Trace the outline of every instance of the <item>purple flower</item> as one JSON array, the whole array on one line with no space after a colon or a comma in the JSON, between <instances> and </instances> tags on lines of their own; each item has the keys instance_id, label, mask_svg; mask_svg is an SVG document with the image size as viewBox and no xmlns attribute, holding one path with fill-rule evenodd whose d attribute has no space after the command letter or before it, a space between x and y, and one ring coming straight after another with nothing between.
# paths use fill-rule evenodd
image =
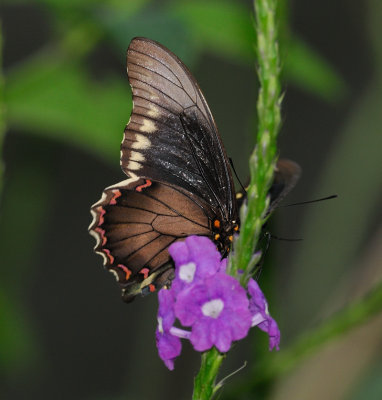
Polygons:
<instances>
[{"instance_id":1,"label":"purple flower","mask_svg":"<svg viewBox=\"0 0 382 400\"><path fill-rule=\"evenodd\" d=\"M192 236L188 236L184 242L176 242L169 247L169 252L175 263L175 271L176 277L173 283L176 286L182 287L201 280L216 273L219 269L221 265L221 258L220 254L217 250L215 245L211 240L206 237Z\"/></svg>"},{"instance_id":2,"label":"purple flower","mask_svg":"<svg viewBox=\"0 0 382 400\"><path fill-rule=\"evenodd\" d=\"M174 368L174 359L181 353L181 342L179 337L173 335L169 332L175 321L175 316L173 308L174 304L174 300L173 293L169 290L161 289L158 294L159 305L158 316L158 324L156 332L156 338L157 346L160 358L164 361L165 365L172 371Z\"/></svg>"},{"instance_id":3,"label":"purple flower","mask_svg":"<svg viewBox=\"0 0 382 400\"><path fill-rule=\"evenodd\" d=\"M269 314L266 300L257 283L251 278L248 287L248 291L251 297L249 301L247 292L235 278L226 273L227 259L221 260L221 256L212 241L206 237L190 236L183 242L177 242L169 247L169 251L175 263L175 278L170 289L163 289L159 291L158 326L156 332L157 347L161 358L171 371L174 367L174 361L181 351L181 343L180 338L189 339L197 351L205 351L214 346L221 352L226 352L230 349L232 342L242 339L246 336L251 326L257 326L268 333L270 340L270 350L279 345L280 339L280 333L276 323ZM176 317L184 327L189 327L189 331L174 325Z\"/></svg>"},{"instance_id":4,"label":"purple flower","mask_svg":"<svg viewBox=\"0 0 382 400\"><path fill-rule=\"evenodd\" d=\"M232 277L223 273L217 273L213 276L205 279L204 282L191 286L179 294L175 306L175 315L184 326L192 326L192 331L190 337L191 342L197 351L205 351L215 345L220 352L227 352L230 348L232 342L244 338L247 334L251 324L252 317L248 307L249 305L245 290L240 285L238 281Z\"/></svg>"},{"instance_id":5,"label":"purple flower","mask_svg":"<svg viewBox=\"0 0 382 400\"><path fill-rule=\"evenodd\" d=\"M251 297L249 305L249 309L253 317L252 327L256 325L262 330L268 333L269 337L269 348L271 351L274 347L279 351L280 336L280 332L278 326L276 322L270 315L268 309L268 304L258 284L254 279L250 279L248 286L248 290Z\"/></svg>"}]
</instances>

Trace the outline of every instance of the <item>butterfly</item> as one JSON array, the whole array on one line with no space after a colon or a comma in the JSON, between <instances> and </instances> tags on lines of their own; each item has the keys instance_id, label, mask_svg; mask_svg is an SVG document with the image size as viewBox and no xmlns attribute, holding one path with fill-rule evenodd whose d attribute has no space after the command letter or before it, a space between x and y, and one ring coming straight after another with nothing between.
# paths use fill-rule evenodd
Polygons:
<instances>
[{"instance_id":1,"label":"butterfly","mask_svg":"<svg viewBox=\"0 0 382 400\"><path fill-rule=\"evenodd\" d=\"M169 284L175 275L168 251L170 245L191 235L207 236L213 240L221 254L226 256L231 246L234 234L240 230L239 205L243 198L243 193L236 194L228 158L214 120L206 101L196 81L181 60L164 46L147 38L137 37L132 40L127 51L127 72L133 95L133 107L130 119L125 129L121 149L120 167L129 178L105 189L100 200L90 208L93 219L88 231L96 240L95 251L103 257L104 267L114 274L122 290L122 297L127 302L133 300L136 295L149 293ZM298 165L288 160L279 160L274 183L270 191L270 211L295 184L300 172Z\"/></svg>"}]
</instances>

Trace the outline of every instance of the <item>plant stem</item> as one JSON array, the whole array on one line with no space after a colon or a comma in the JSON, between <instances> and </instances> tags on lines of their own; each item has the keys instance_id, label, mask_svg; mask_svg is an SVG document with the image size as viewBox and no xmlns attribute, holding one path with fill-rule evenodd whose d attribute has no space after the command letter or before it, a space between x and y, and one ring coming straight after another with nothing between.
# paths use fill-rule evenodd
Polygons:
<instances>
[{"instance_id":1,"label":"plant stem","mask_svg":"<svg viewBox=\"0 0 382 400\"><path fill-rule=\"evenodd\" d=\"M280 126L280 106L281 102L280 65L277 37L276 22L276 8L277 0L256 0L254 3L256 19L259 90L257 105L258 121L257 144L250 158L249 162L251 177L247 195L248 203L243 205L241 212L241 232L234 244L234 252L231 257L228 269L233 276L239 269L248 271L252 270L258 259L254 254L266 216L267 210L269 205L268 192L273 180L273 174L276 162L276 141ZM196 378L193 399L198 400L210 399L221 386L215 386L216 376L224 356L214 348L203 354L201 368ZM242 284L246 285L249 274L242 274Z\"/></svg>"},{"instance_id":2,"label":"plant stem","mask_svg":"<svg viewBox=\"0 0 382 400\"><path fill-rule=\"evenodd\" d=\"M207 352L203 353L202 357L202 361L200 371L195 379L194 386L193 400L206 400L211 399L214 394L220 387L215 386L215 383L218 371L222 362L225 357L225 355L218 352L218 351L215 347Z\"/></svg>"},{"instance_id":3,"label":"plant stem","mask_svg":"<svg viewBox=\"0 0 382 400\"><path fill-rule=\"evenodd\" d=\"M281 102L280 65L275 16L277 0L256 0L254 3L256 19L258 72L260 86L257 104L258 121L257 144L250 158L250 171L251 175L250 184L247 191L247 197L248 203L241 208L241 232L234 244L234 252L231 257L230 272L235 275L239 269L249 271L253 268L256 261L253 257L260 235L262 227L266 219L266 215L269 204L268 192L273 180L273 174L277 158L276 138L280 128L281 115L280 108ZM246 284L249 277L248 274L242 274L242 285Z\"/></svg>"}]
</instances>

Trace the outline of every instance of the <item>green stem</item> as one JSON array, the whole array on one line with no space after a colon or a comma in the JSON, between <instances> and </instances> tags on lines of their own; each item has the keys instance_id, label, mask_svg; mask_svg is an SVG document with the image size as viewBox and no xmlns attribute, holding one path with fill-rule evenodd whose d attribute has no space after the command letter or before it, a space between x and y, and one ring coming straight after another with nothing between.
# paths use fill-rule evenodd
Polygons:
<instances>
[{"instance_id":1,"label":"green stem","mask_svg":"<svg viewBox=\"0 0 382 400\"><path fill-rule=\"evenodd\" d=\"M256 0L254 3L256 19L259 92L257 104L258 122L257 144L250 158L250 167L251 179L247 194L248 203L241 208L241 232L234 244L234 252L231 257L228 269L231 275L235 275L239 269L246 270L248 274L242 274L242 285L246 284L249 278L249 273L253 268L257 260L254 254L260 235L261 230L266 218L266 213L269 205L268 192L272 182L277 152L276 141L281 119L280 114L281 94L280 73L280 63L277 39L276 18L276 8L277 0ZM206 400L211 398L221 385L215 386L216 378L220 366L224 356L214 348L203 354L201 368L195 380L193 400Z\"/></svg>"},{"instance_id":2,"label":"green stem","mask_svg":"<svg viewBox=\"0 0 382 400\"><path fill-rule=\"evenodd\" d=\"M266 219L266 213L269 205L268 192L273 180L273 174L277 158L276 138L280 128L281 115L280 108L281 102L280 65L275 16L277 0L258 0L254 2L256 20L258 72L260 88L257 104L258 122L257 144L250 158L250 168L251 178L247 193L248 203L241 208L241 232L234 244L234 252L231 257L230 271L234 276L239 269L250 272L257 260L253 257L260 235L262 227ZM249 274L242 274L242 285L246 284L249 278Z\"/></svg>"},{"instance_id":3,"label":"green stem","mask_svg":"<svg viewBox=\"0 0 382 400\"><path fill-rule=\"evenodd\" d=\"M202 357L202 361L200 371L195 379L194 386L193 400L206 400L211 399L214 394L221 386L215 386L215 383L218 371L222 362L225 357L225 355L218 352L218 351L215 347L207 352L203 353Z\"/></svg>"}]
</instances>

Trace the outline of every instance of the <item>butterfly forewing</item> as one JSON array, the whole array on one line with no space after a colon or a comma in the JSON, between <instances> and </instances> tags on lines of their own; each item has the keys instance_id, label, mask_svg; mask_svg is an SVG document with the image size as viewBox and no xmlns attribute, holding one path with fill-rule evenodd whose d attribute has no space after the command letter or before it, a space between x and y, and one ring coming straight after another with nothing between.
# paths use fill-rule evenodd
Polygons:
<instances>
[{"instance_id":1,"label":"butterfly forewing","mask_svg":"<svg viewBox=\"0 0 382 400\"><path fill-rule=\"evenodd\" d=\"M127 56L128 76L132 88L134 105L130 121L126 127L121 149L121 167L128 176L146 178L176 186L182 188L207 202L217 215L228 220L235 218L237 212L235 203L233 182L226 155L213 118L201 91L192 75L180 60L167 49L155 42L144 38L134 38L130 44Z\"/></svg>"}]
</instances>

